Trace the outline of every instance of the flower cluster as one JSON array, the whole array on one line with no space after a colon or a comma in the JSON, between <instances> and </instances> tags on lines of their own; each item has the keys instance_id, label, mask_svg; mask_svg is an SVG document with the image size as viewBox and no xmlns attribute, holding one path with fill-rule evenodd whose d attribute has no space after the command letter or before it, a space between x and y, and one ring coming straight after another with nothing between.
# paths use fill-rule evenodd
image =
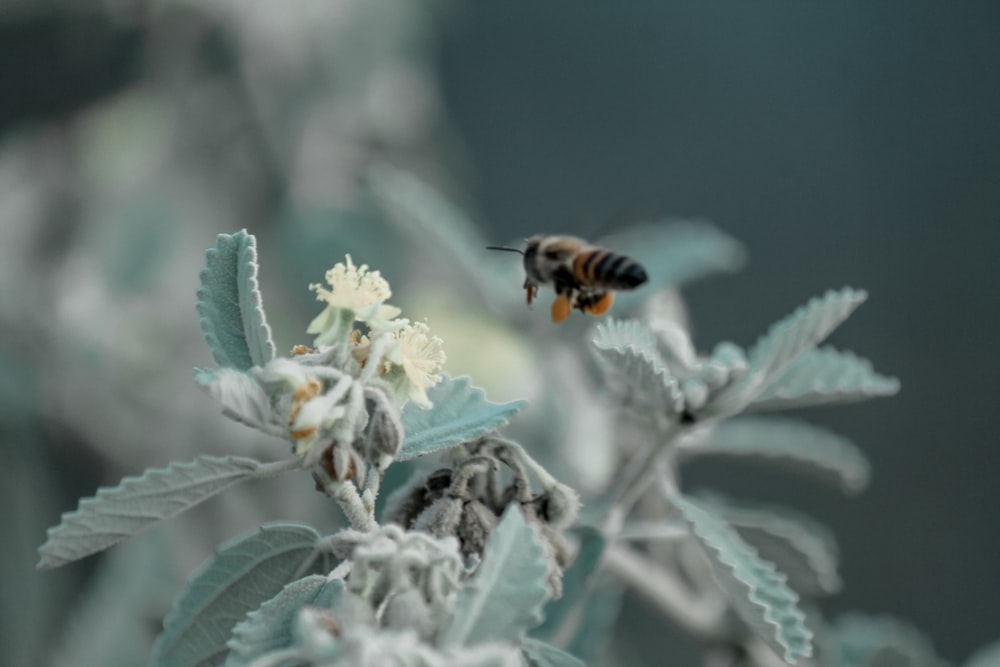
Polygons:
<instances>
[{"instance_id":1,"label":"flower cluster","mask_svg":"<svg viewBox=\"0 0 1000 667\"><path fill-rule=\"evenodd\" d=\"M329 289L318 284L309 285L317 294L317 299L326 302L327 306L309 325L307 333L317 334L315 344L319 347L342 344L350 345L351 356L361 369L371 364L374 369L368 374L377 374L392 390L393 396L401 405L409 400L424 408L432 407L425 391L441 380L440 372L446 360L442 339L431 335L426 323L410 323L406 318L399 318L400 308L383 303L392 295L389 284L378 271L371 271L367 265L355 266L349 254L345 263L339 263L325 273ZM354 321L362 322L367 329L367 334L354 327Z\"/></svg>"},{"instance_id":2,"label":"flower cluster","mask_svg":"<svg viewBox=\"0 0 1000 667\"><path fill-rule=\"evenodd\" d=\"M352 481L360 487L371 467L380 473L398 452L403 438L400 410L409 400L423 408L432 407L426 391L440 381L445 357L441 339L430 334L428 325L398 318L400 309L384 303L392 294L388 283L367 265L355 266L350 256L326 272L327 287L315 284L310 286L327 305L306 330L316 335L315 348L297 345L289 358L276 358L245 373L229 369L206 373L198 379L221 402L227 415L273 435L291 440L305 467L313 467L319 483ZM363 322L364 331L354 327L356 322Z\"/></svg>"}]
</instances>

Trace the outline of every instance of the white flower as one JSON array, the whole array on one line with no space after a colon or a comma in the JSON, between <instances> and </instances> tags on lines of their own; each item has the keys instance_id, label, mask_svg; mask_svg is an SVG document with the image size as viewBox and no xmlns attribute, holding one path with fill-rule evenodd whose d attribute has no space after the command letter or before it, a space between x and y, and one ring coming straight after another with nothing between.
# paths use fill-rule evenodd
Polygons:
<instances>
[{"instance_id":1,"label":"white flower","mask_svg":"<svg viewBox=\"0 0 1000 667\"><path fill-rule=\"evenodd\" d=\"M426 394L426 390L441 381L440 373L446 360L442 338L429 335L429 328L425 323L417 322L406 326L394 335L395 343L386 353L386 360L402 370L402 375L396 378L400 389L404 389L407 398L423 408L430 408L432 404Z\"/></svg>"},{"instance_id":2,"label":"white flower","mask_svg":"<svg viewBox=\"0 0 1000 667\"><path fill-rule=\"evenodd\" d=\"M348 254L345 263L339 263L326 272L325 278L330 288L317 283L311 284L309 288L317 293L317 300L326 302L327 306L309 325L307 333L318 334L316 341L318 345L334 343L349 333L351 324L355 319L366 322L372 331L390 331L400 326L394 320L400 313L399 308L382 303L392 296L390 286L378 271L370 271L366 263L357 268Z\"/></svg>"}]
</instances>

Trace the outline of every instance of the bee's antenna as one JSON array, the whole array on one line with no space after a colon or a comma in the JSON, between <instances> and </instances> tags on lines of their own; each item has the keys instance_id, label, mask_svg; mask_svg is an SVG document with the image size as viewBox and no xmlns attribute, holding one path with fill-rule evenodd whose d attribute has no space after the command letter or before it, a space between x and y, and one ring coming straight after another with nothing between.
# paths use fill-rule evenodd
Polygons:
<instances>
[{"instance_id":1,"label":"bee's antenna","mask_svg":"<svg viewBox=\"0 0 1000 667\"><path fill-rule=\"evenodd\" d=\"M523 250L515 248L506 247L500 246L487 246L486 248L488 249L506 251L512 252L516 252L523 255Z\"/></svg>"}]
</instances>

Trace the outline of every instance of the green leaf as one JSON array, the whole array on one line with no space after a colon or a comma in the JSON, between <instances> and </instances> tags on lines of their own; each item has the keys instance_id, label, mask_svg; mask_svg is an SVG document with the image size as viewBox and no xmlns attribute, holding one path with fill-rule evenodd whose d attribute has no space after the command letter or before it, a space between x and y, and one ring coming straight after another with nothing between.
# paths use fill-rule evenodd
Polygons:
<instances>
[{"instance_id":1,"label":"green leaf","mask_svg":"<svg viewBox=\"0 0 1000 667\"><path fill-rule=\"evenodd\" d=\"M890 396L898 392L900 385L898 379L881 375L873 370L871 362L847 351L841 351L828 346L805 352L797 359L753 400L750 407L755 410L778 410L811 406L855 402L877 397Z\"/></svg>"},{"instance_id":2,"label":"green leaf","mask_svg":"<svg viewBox=\"0 0 1000 667\"><path fill-rule=\"evenodd\" d=\"M610 320L598 325L593 342L605 376L611 388L621 395L623 403L639 410L646 410L669 416L677 414L683 408L683 397L676 380L672 377L657 351L653 334L646 325L635 320L622 321Z\"/></svg>"},{"instance_id":3,"label":"green leaf","mask_svg":"<svg viewBox=\"0 0 1000 667\"><path fill-rule=\"evenodd\" d=\"M584 667L584 662L572 655L545 642L536 639L526 638L522 644L523 655L530 667Z\"/></svg>"},{"instance_id":4,"label":"green leaf","mask_svg":"<svg viewBox=\"0 0 1000 667\"><path fill-rule=\"evenodd\" d=\"M504 404L496 404L486 400L483 390L472 386L468 377L451 378L445 375L441 382L426 392L434 407L425 410L409 402L401 412L405 437L398 459L403 461L430 454L472 440L501 426L526 405L526 401L520 400Z\"/></svg>"},{"instance_id":5,"label":"green leaf","mask_svg":"<svg viewBox=\"0 0 1000 667\"><path fill-rule=\"evenodd\" d=\"M172 464L165 468L148 469L141 476L124 478L118 486L101 488L94 497L82 499L77 510L63 514L59 525L49 529L47 541L39 549L38 569L53 568L101 551L145 530L160 521L175 516L240 481L270 473L273 463L269 466L248 458L202 456L190 462Z\"/></svg>"},{"instance_id":6,"label":"green leaf","mask_svg":"<svg viewBox=\"0 0 1000 667\"><path fill-rule=\"evenodd\" d=\"M744 540L758 551L761 557L773 563L787 578L789 585L800 594L813 596L834 594L839 591L842 583L838 573L839 552L835 538L829 529L810 517L785 507L740 503L735 503L715 494L698 494L699 502L733 526Z\"/></svg>"},{"instance_id":7,"label":"green leaf","mask_svg":"<svg viewBox=\"0 0 1000 667\"><path fill-rule=\"evenodd\" d=\"M215 247L206 250L206 264L200 274L201 286L197 293L197 309L201 329L216 362L222 367L246 370L254 366L262 366L275 357L275 348L263 309L257 276L258 267L255 238L244 230L233 234L219 234Z\"/></svg>"},{"instance_id":8,"label":"green leaf","mask_svg":"<svg viewBox=\"0 0 1000 667\"><path fill-rule=\"evenodd\" d=\"M193 575L164 621L164 630L154 644L151 662L151 667L204 667L221 664L228 650L227 644L234 627L262 604L278 595L287 584L308 574L326 573L331 565L319 547L320 535L309 526L290 523L266 524L253 534L239 538L221 547L214 556Z\"/></svg>"},{"instance_id":9,"label":"green leaf","mask_svg":"<svg viewBox=\"0 0 1000 667\"><path fill-rule=\"evenodd\" d=\"M526 632L541 621L543 605L549 597L545 551L533 528L526 522L517 505L509 505L503 517L489 539L478 572L460 589L452 622L443 634L442 645L446 647L467 646L490 641L519 642L524 638Z\"/></svg>"},{"instance_id":10,"label":"green leaf","mask_svg":"<svg viewBox=\"0 0 1000 667\"><path fill-rule=\"evenodd\" d=\"M672 500L692 527L692 532L705 553L717 582L730 599L736 612L765 644L792 665L799 659L812 656L812 633L804 624L805 614L797 607L799 597L786 583L785 576L778 572L773 564L760 558L754 549L745 543L734 529L723 520L693 500L677 494Z\"/></svg>"},{"instance_id":11,"label":"green leaf","mask_svg":"<svg viewBox=\"0 0 1000 667\"><path fill-rule=\"evenodd\" d=\"M795 419L775 417L739 417L720 423L707 437L706 441L683 445L679 451L685 456L717 455L762 457L805 470L841 487L846 494L858 493L866 487L870 478L870 466L864 454L849 439L817 426Z\"/></svg>"},{"instance_id":12,"label":"green leaf","mask_svg":"<svg viewBox=\"0 0 1000 667\"><path fill-rule=\"evenodd\" d=\"M705 411L706 416L724 416L736 414L742 410L766 389L802 354L811 349L825 338L857 308L868 297L864 291L845 288L839 291L829 291L821 298L814 298L791 314L773 325L750 350L748 356L748 369L742 377L717 395Z\"/></svg>"},{"instance_id":13,"label":"green leaf","mask_svg":"<svg viewBox=\"0 0 1000 667\"><path fill-rule=\"evenodd\" d=\"M973 655L964 663L964 667L996 667L1000 666L1000 641L995 641L975 651Z\"/></svg>"},{"instance_id":14,"label":"green leaf","mask_svg":"<svg viewBox=\"0 0 1000 667\"><path fill-rule=\"evenodd\" d=\"M558 599L549 601L544 610L544 622L532 631L531 636L553 640L571 612L586 600L590 588L589 583L599 564L607 542L598 529L587 527L581 527L574 530L580 536L580 544L576 557L571 565L563 573L563 595Z\"/></svg>"},{"instance_id":15,"label":"green leaf","mask_svg":"<svg viewBox=\"0 0 1000 667\"><path fill-rule=\"evenodd\" d=\"M836 652L835 660L838 667L943 667L947 664L937 656L932 644L923 634L911 625L890 616L874 616L857 612L841 615L831 626L830 644Z\"/></svg>"},{"instance_id":16,"label":"green leaf","mask_svg":"<svg viewBox=\"0 0 1000 667\"><path fill-rule=\"evenodd\" d=\"M263 604L235 626L227 645L230 650L229 656L225 663L226 667L247 667L256 659L269 652L289 647L293 644L293 627L299 610L306 605L318 606L327 609L333 608L344 591L344 582L340 580L327 581L326 576L317 574L293 582L287 585L273 598Z\"/></svg>"}]
</instances>

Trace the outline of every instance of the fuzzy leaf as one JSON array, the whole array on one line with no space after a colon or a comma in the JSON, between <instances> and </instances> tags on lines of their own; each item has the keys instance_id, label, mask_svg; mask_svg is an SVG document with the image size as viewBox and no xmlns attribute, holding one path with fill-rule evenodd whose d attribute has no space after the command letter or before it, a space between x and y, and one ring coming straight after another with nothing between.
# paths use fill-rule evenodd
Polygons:
<instances>
[{"instance_id":1,"label":"fuzzy leaf","mask_svg":"<svg viewBox=\"0 0 1000 667\"><path fill-rule=\"evenodd\" d=\"M811 349L826 337L856 309L868 297L864 291L845 288L839 291L829 291L821 298L814 298L791 314L774 324L749 351L748 358L749 367L745 375L721 392L712 401L705 413L709 416L722 416L736 414L742 410L765 390L802 354Z\"/></svg>"},{"instance_id":2,"label":"fuzzy leaf","mask_svg":"<svg viewBox=\"0 0 1000 667\"><path fill-rule=\"evenodd\" d=\"M206 250L206 264L200 274L201 286L197 293L197 309L201 329L216 362L222 367L246 370L254 366L263 366L275 356L275 349L263 309L257 276L258 269L255 237L242 230L234 234L219 234L215 247Z\"/></svg>"},{"instance_id":3,"label":"fuzzy leaf","mask_svg":"<svg viewBox=\"0 0 1000 667\"><path fill-rule=\"evenodd\" d=\"M563 573L563 595L558 599L550 601L545 607L543 623L532 631L532 636L550 640L554 638L573 609L585 601L589 590L589 583L600 562L606 545L606 540L596 528L582 527L575 530L580 538L579 550L573 562Z\"/></svg>"},{"instance_id":4,"label":"fuzzy leaf","mask_svg":"<svg viewBox=\"0 0 1000 667\"><path fill-rule=\"evenodd\" d=\"M63 514L59 525L49 529L47 541L39 549L38 569L54 568L103 550L143 531L159 521L175 516L240 481L258 476L266 464L247 458L202 456L190 462L172 464L165 468L148 469L141 476L124 478L118 486L101 488L94 497L82 499L77 510Z\"/></svg>"},{"instance_id":5,"label":"fuzzy leaf","mask_svg":"<svg viewBox=\"0 0 1000 667\"><path fill-rule=\"evenodd\" d=\"M330 565L320 552L318 546L319 534L309 526L290 523L264 524L257 532L227 543L191 578L164 621L164 629L154 645L151 662L151 667L204 667L221 664L228 650L227 644L234 627L265 602L277 596L287 584L308 574L325 573Z\"/></svg>"},{"instance_id":6,"label":"fuzzy leaf","mask_svg":"<svg viewBox=\"0 0 1000 667\"><path fill-rule=\"evenodd\" d=\"M221 405L223 414L233 420L280 437L287 437L287 430L272 424L270 418L274 411L269 397L260 384L253 376L241 371L230 368L223 368L216 370L195 368L195 380Z\"/></svg>"},{"instance_id":7,"label":"fuzzy leaf","mask_svg":"<svg viewBox=\"0 0 1000 667\"><path fill-rule=\"evenodd\" d=\"M773 563L787 577L789 585L800 594L812 596L833 594L841 589L841 580L838 573L839 555L836 540L829 529L812 518L784 507L757 505L737 504L714 494L699 494L699 502L733 526L744 540L758 551L761 557Z\"/></svg>"},{"instance_id":8,"label":"fuzzy leaf","mask_svg":"<svg viewBox=\"0 0 1000 667\"><path fill-rule=\"evenodd\" d=\"M694 220L686 221L664 221L637 225L622 233L614 235L609 242L609 247L638 261L645 267L649 276L649 283L642 288L647 294L667 288L676 287L711 274L737 271L745 264L746 254L741 244L708 222ZM625 294L619 295L626 304L634 297L641 297L641 292L634 295Z\"/></svg>"},{"instance_id":9,"label":"fuzzy leaf","mask_svg":"<svg viewBox=\"0 0 1000 667\"><path fill-rule=\"evenodd\" d=\"M543 641L528 638L523 641L522 646L524 657L530 667L584 667L584 663L576 657Z\"/></svg>"},{"instance_id":10,"label":"fuzzy leaf","mask_svg":"<svg viewBox=\"0 0 1000 667\"><path fill-rule=\"evenodd\" d=\"M229 656L225 663L226 667L247 667L257 658L269 652L288 647L293 644L293 628L298 611L307 604L329 609L335 606L343 592L344 584L342 580L327 581L326 576L317 574L293 582L284 587L278 594L247 615L245 619L236 625L227 645L230 650Z\"/></svg>"},{"instance_id":11,"label":"fuzzy leaf","mask_svg":"<svg viewBox=\"0 0 1000 667\"><path fill-rule=\"evenodd\" d=\"M733 528L720 518L691 499L678 495L672 499L691 526L692 532L705 552L716 580L729 597L734 609L760 639L778 655L793 665L798 659L812 656L812 633L804 624L805 614L797 607L798 595L786 585L785 576L778 572L773 564L760 558L754 549L745 543Z\"/></svg>"},{"instance_id":12,"label":"fuzzy leaf","mask_svg":"<svg viewBox=\"0 0 1000 667\"><path fill-rule=\"evenodd\" d=\"M877 397L889 396L898 392L900 385L898 379L881 375L873 370L871 362L848 351L840 351L827 346L805 352L755 398L750 407L755 410L776 410L829 404L854 402Z\"/></svg>"},{"instance_id":13,"label":"fuzzy leaf","mask_svg":"<svg viewBox=\"0 0 1000 667\"><path fill-rule=\"evenodd\" d=\"M444 631L442 645L446 647L467 646L490 641L519 642L529 629L541 622L543 605L549 597L547 564L544 549L535 531L526 521L516 505L510 505L487 543L478 572L460 589L451 625Z\"/></svg>"},{"instance_id":14,"label":"fuzzy leaf","mask_svg":"<svg viewBox=\"0 0 1000 667\"><path fill-rule=\"evenodd\" d=\"M924 635L911 625L889 616L874 616L861 613L849 613L838 617L831 626L830 643L836 652L835 663L840 667L943 667L947 664L937 656L932 644Z\"/></svg>"},{"instance_id":15,"label":"fuzzy leaf","mask_svg":"<svg viewBox=\"0 0 1000 667\"><path fill-rule=\"evenodd\" d=\"M870 478L870 466L864 454L849 439L822 428L794 419L775 417L739 417L720 423L708 436L707 440L681 449L685 456L715 455L764 457L807 470L839 485L846 494L858 493L866 487Z\"/></svg>"},{"instance_id":16,"label":"fuzzy leaf","mask_svg":"<svg viewBox=\"0 0 1000 667\"><path fill-rule=\"evenodd\" d=\"M683 406L683 398L678 385L659 356L652 333L646 325L634 320L622 321L611 320L599 325L593 342L605 376L613 389L623 396L623 402L640 410L648 410L669 416L678 413Z\"/></svg>"},{"instance_id":17,"label":"fuzzy leaf","mask_svg":"<svg viewBox=\"0 0 1000 667\"><path fill-rule=\"evenodd\" d=\"M404 407L402 414L404 441L398 459L404 461L436 452L474 439L503 425L525 405L527 401L519 400L504 404L495 404L486 399L483 390L472 386L468 377L451 378L446 375L442 381L426 393L434 406L426 411L411 403Z\"/></svg>"}]
</instances>

